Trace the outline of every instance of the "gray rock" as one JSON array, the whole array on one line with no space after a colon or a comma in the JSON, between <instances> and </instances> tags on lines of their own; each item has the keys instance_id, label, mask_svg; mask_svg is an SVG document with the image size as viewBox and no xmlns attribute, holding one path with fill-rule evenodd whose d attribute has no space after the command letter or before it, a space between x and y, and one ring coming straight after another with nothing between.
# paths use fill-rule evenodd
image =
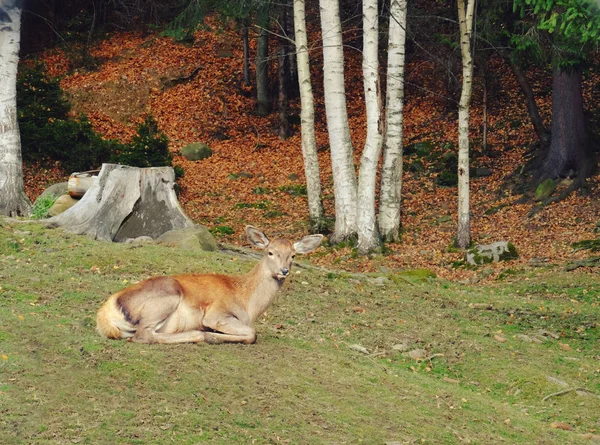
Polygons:
<instances>
[{"instance_id":1,"label":"gray rock","mask_svg":"<svg viewBox=\"0 0 600 445\"><path fill-rule=\"evenodd\" d=\"M200 142L189 144L181 149L181 155L185 157L187 160L194 161L205 159L212 156L212 151L208 145Z\"/></svg>"},{"instance_id":2,"label":"gray rock","mask_svg":"<svg viewBox=\"0 0 600 445\"><path fill-rule=\"evenodd\" d=\"M52 185L45 190L36 200L36 201L40 199L49 195L53 196L53 197L57 198L68 193L68 182L57 183Z\"/></svg>"},{"instance_id":3,"label":"gray rock","mask_svg":"<svg viewBox=\"0 0 600 445\"><path fill-rule=\"evenodd\" d=\"M213 251L217 250L217 245L214 237L208 230L207 228L201 225L194 225L194 226L182 229L173 230L166 232L157 238L157 241L167 244L172 245L189 248L198 248L207 251Z\"/></svg>"},{"instance_id":4,"label":"gray rock","mask_svg":"<svg viewBox=\"0 0 600 445\"><path fill-rule=\"evenodd\" d=\"M427 357L427 353L428 352L423 349L415 349L408 352L408 356L412 359L415 360L419 360L423 359Z\"/></svg>"},{"instance_id":5,"label":"gray rock","mask_svg":"<svg viewBox=\"0 0 600 445\"><path fill-rule=\"evenodd\" d=\"M68 195L63 195L58 197L52 206L48 211L48 216L53 217L62 213L68 209L72 207L80 201L75 199Z\"/></svg>"},{"instance_id":6,"label":"gray rock","mask_svg":"<svg viewBox=\"0 0 600 445\"><path fill-rule=\"evenodd\" d=\"M534 342L533 338L527 335L521 334L519 334L515 337L519 340L526 343L532 343Z\"/></svg>"},{"instance_id":7,"label":"gray rock","mask_svg":"<svg viewBox=\"0 0 600 445\"><path fill-rule=\"evenodd\" d=\"M146 244L153 243L154 241L152 237L148 236L140 236L136 238L129 238L124 241L125 244Z\"/></svg>"},{"instance_id":8,"label":"gray rock","mask_svg":"<svg viewBox=\"0 0 600 445\"><path fill-rule=\"evenodd\" d=\"M387 277L381 276L379 277L374 278L367 280L371 283L377 286L384 286L390 283L390 281Z\"/></svg>"},{"instance_id":9,"label":"gray rock","mask_svg":"<svg viewBox=\"0 0 600 445\"><path fill-rule=\"evenodd\" d=\"M480 168L474 168L470 169L470 175L473 177L484 177L491 176L492 172L489 168L482 167Z\"/></svg>"},{"instance_id":10,"label":"gray rock","mask_svg":"<svg viewBox=\"0 0 600 445\"><path fill-rule=\"evenodd\" d=\"M486 245L478 245L467 251L465 260L468 264L475 265L488 264L488 263L511 260L518 258L518 254L516 248L510 243L506 241L501 241Z\"/></svg>"}]
</instances>

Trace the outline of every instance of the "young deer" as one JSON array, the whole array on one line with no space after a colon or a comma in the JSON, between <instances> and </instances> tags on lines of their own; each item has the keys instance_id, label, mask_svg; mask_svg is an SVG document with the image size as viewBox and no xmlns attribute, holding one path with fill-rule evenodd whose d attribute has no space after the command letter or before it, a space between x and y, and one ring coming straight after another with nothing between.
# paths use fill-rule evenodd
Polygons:
<instances>
[{"instance_id":1,"label":"young deer","mask_svg":"<svg viewBox=\"0 0 600 445\"><path fill-rule=\"evenodd\" d=\"M295 243L282 238L271 241L259 230L251 226L246 226L246 233L251 244L264 250L262 260L246 275L238 276L207 274L189 274L151 278L126 288L110 296L97 313L97 328L100 334L113 339L125 338L142 343L182 343L193 342L222 343L226 342L250 344L256 342L256 332L252 326L259 316L263 314L273 301L289 273L296 252L303 255L316 249L322 241L322 235L310 235Z\"/></svg>"}]
</instances>

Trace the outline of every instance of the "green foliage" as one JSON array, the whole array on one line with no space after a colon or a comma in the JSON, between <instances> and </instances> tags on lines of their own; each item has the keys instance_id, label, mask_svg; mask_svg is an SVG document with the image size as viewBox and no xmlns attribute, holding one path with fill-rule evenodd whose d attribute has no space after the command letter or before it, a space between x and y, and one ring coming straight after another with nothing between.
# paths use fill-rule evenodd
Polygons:
<instances>
[{"instance_id":1,"label":"green foliage","mask_svg":"<svg viewBox=\"0 0 600 445\"><path fill-rule=\"evenodd\" d=\"M591 0L515 0L513 8L522 17L530 17L534 19L538 30L546 31L551 37L554 61L555 66L566 68L572 67L581 63L600 41L600 9L599 4ZM532 50L534 42L524 35L535 35L535 33L524 33L519 37L515 36L512 41L518 51Z\"/></svg>"},{"instance_id":2,"label":"green foliage","mask_svg":"<svg viewBox=\"0 0 600 445\"><path fill-rule=\"evenodd\" d=\"M108 160L110 151L118 144L114 141L105 141L96 133L85 116L74 119L69 118L70 104L64 98L58 79L51 79L45 74L43 64L38 63L31 67L25 66L20 70L17 82L18 117L21 134L22 153L24 160L41 162L59 161L64 171L82 171L95 167Z\"/></svg>"},{"instance_id":3,"label":"green foliage","mask_svg":"<svg viewBox=\"0 0 600 445\"><path fill-rule=\"evenodd\" d=\"M250 203L242 202L238 203L233 206L237 209L247 208L251 208L263 210L268 210L269 207L272 203L269 201L258 201L254 203Z\"/></svg>"},{"instance_id":4,"label":"green foliage","mask_svg":"<svg viewBox=\"0 0 600 445\"><path fill-rule=\"evenodd\" d=\"M149 167L168 166L172 165L172 155L168 148L168 137L159 129L156 121L152 116L148 116L143 123L139 125L137 134L132 139L130 144L119 146L117 150L111 157L111 162L143 168Z\"/></svg>"},{"instance_id":5,"label":"green foliage","mask_svg":"<svg viewBox=\"0 0 600 445\"><path fill-rule=\"evenodd\" d=\"M571 245L572 248L576 250L590 250L594 252L600 251L600 239L596 239L592 240L584 240L576 242Z\"/></svg>"},{"instance_id":6,"label":"green foliage","mask_svg":"<svg viewBox=\"0 0 600 445\"><path fill-rule=\"evenodd\" d=\"M32 209L32 213L31 217L34 219L42 219L47 217L49 209L51 208L55 201L56 201L57 197L51 194L45 195L47 196L42 196L36 200Z\"/></svg>"},{"instance_id":7,"label":"green foliage","mask_svg":"<svg viewBox=\"0 0 600 445\"><path fill-rule=\"evenodd\" d=\"M43 64L37 63L30 67L25 66L20 70L17 83L18 116L21 135L22 153L24 161L45 163L58 161L65 172L83 171L98 167L103 163L108 161L137 167L168 166L172 165L172 156L168 149L168 139L158 128L156 121L150 115L138 128L138 132L129 144L122 144L115 140L105 140L95 131L86 116L82 115L76 119L69 117L70 104L64 97L58 79L52 79L46 75ZM175 171L177 177L183 176L183 170L180 168Z\"/></svg>"},{"instance_id":8,"label":"green foliage","mask_svg":"<svg viewBox=\"0 0 600 445\"><path fill-rule=\"evenodd\" d=\"M279 190L283 192L287 193L293 196L306 196L307 194L307 190L306 185L302 184L299 184L295 185L286 185L279 187Z\"/></svg>"},{"instance_id":9,"label":"green foliage","mask_svg":"<svg viewBox=\"0 0 600 445\"><path fill-rule=\"evenodd\" d=\"M49 78L45 73L45 65L41 62L36 62L31 66L25 64L21 65L19 69L17 85L17 94L19 114L19 124L26 122L39 127L45 125L49 120L66 119L70 108L70 104L63 96L60 86L60 82L58 78Z\"/></svg>"},{"instance_id":10,"label":"green foliage","mask_svg":"<svg viewBox=\"0 0 600 445\"><path fill-rule=\"evenodd\" d=\"M557 186L555 182L549 178L539 184L535 191L534 199L537 201L540 201L549 198L555 190Z\"/></svg>"},{"instance_id":11,"label":"green foliage","mask_svg":"<svg viewBox=\"0 0 600 445\"><path fill-rule=\"evenodd\" d=\"M458 177L457 173L448 171L444 171L438 176L437 181L439 185L448 187L452 187L457 185L458 183Z\"/></svg>"},{"instance_id":12,"label":"green foliage","mask_svg":"<svg viewBox=\"0 0 600 445\"><path fill-rule=\"evenodd\" d=\"M194 32L201 26L203 26L204 19L209 12L216 6L212 1L205 1L201 2L190 2L183 10L167 27L164 31L163 34L179 42L188 42L192 41Z\"/></svg>"},{"instance_id":13,"label":"green foliage","mask_svg":"<svg viewBox=\"0 0 600 445\"><path fill-rule=\"evenodd\" d=\"M229 226L220 225L210 229L210 232L216 235L232 235L235 233L233 229Z\"/></svg>"},{"instance_id":14,"label":"green foliage","mask_svg":"<svg viewBox=\"0 0 600 445\"><path fill-rule=\"evenodd\" d=\"M174 171L176 180L177 179L182 178L185 176L185 171L183 167L179 166L173 166Z\"/></svg>"}]
</instances>

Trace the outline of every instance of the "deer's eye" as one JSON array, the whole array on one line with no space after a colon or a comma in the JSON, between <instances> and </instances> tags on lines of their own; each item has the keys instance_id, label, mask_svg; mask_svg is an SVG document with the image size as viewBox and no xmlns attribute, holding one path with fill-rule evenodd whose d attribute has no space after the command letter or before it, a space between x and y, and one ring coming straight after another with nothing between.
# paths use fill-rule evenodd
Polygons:
<instances>
[{"instance_id":1,"label":"deer's eye","mask_svg":"<svg viewBox=\"0 0 600 445\"><path fill-rule=\"evenodd\" d=\"M269 251L268 254L269 256L273 256L274 255L272 251Z\"/></svg>"},{"instance_id":2,"label":"deer's eye","mask_svg":"<svg viewBox=\"0 0 600 445\"><path fill-rule=\"evenodd\" d=\"M292 255L291 258L294 259L295 259L295 255Z\"/></svg>"}]
</instances>

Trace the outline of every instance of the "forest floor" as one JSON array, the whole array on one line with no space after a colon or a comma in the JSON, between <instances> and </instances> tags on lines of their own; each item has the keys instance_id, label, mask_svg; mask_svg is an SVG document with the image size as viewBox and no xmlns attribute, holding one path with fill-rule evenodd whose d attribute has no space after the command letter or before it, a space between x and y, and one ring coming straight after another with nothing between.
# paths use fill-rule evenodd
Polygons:
<instances>
[{"instance_id":1,"label":"forest floor","mask_svg":"<svg viewBox=\"0 0 600 445\"><path fill-rule=\"evenodd\" d=\"M283 235L297 238L307 233L307 200L303 193L304 177L299 125L293 126L294 134L284 142L277 137L277 116L259 117L254 112L253 90L243 84L243 58L239 36L235 31L198 31L192 44L182 45L156 34L117 34L92 46L91 55L101 62L97 70L70 70L70 60L60 51L48 51L43 57L51 74L63 76L62 85L73 104L73 114L86 113L96 129L107 138L129 139L145 116L151 113L169 138L176 164L184 167L180 199L187 214L197 222L208 226L221 241L245 244L243 226L251 223L273 236ZM426 268L445 278L462 281L496 280L505 270L516 270L544 264L559 265L584 258L589 253L572 249L573 242L597 238L594 231L600 219L599 176L591 177L588 195L575 194L528 217L536 202L522 200L523 194L513 187L524 179L515 174L521 171L535 137L520 91L507 66L493 57L485 68L495 73L494 88L490 90L488 113L489 136L487 152L482 153L482 92L480 84L475 85L471 115L472 167L489 169L489 176L471 179L472 238L475 243L485 244L504 239L516 245L520 259L473 270L460 264L463 255L452 248L457 222L457 188L440 185L439 175L447 169L448 154L457 152L457 106L443 89L445 74L428 61L408 58L404 137L407 148L423 141L422 149L406 153L404 163L402 220L403 242L388 245L387 254L360 258L350 247L322 249L313 262L347 271L378 271ZM316 128L325 207L329 216L333 217L333 183L322 93L322 65L320 49L311 52L316 105ZM357 166L366 135L362 86L360 52L349 50L346 55L346 83L350 125ZM49 183L63 178L61 171L25 165L26 189L33 200ZM191 142L206 142L213 151L213 157L197 162L186 161L178 151ZM538 94L542 117L550 118L550 86L541 81L545 76L534 76L533 87ZM587 79L584 87L588 104L595 79ZM291 114L299 115L299 101L291 101ZM180 81L196 69L200 70L190 81Z\"/></svg>"}]
</instances>

